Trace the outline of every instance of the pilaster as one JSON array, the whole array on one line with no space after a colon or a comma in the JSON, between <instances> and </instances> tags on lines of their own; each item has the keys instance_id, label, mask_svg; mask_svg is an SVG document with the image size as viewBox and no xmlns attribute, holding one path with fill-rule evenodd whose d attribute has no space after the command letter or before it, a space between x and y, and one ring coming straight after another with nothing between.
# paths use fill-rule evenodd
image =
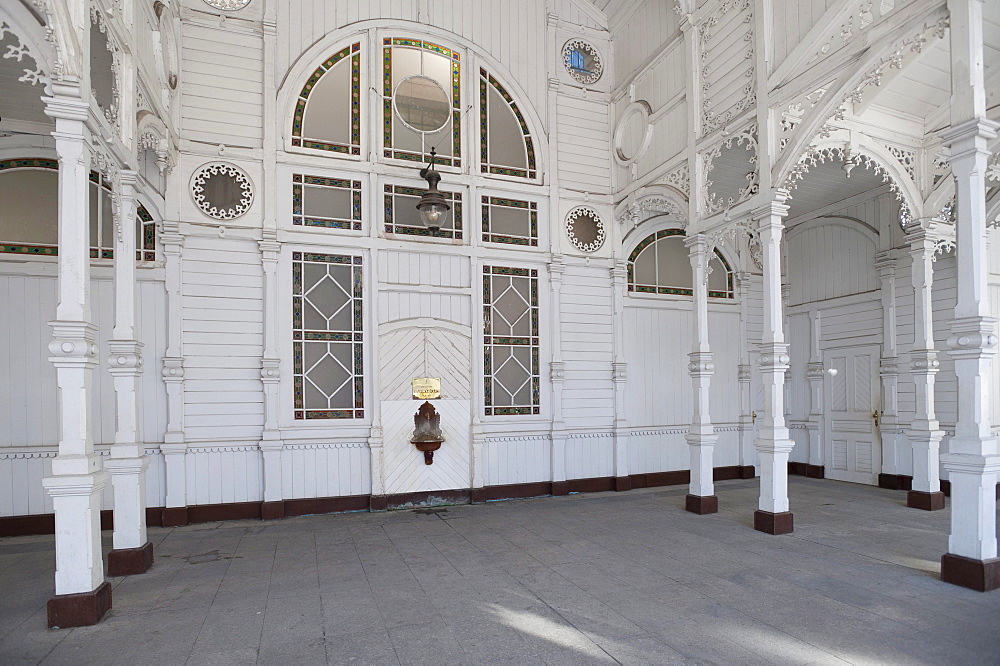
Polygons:
<instances>
[{"instance_id":1,"label":"pilaster","mask_svg":"<svg viewBox=\"0 0 1000 666\"><path fill-rule=\"evenodd\" d=\"M620 491L631 489L629 465L629 439L625 392L628 374L624 353L624 303L627 284L627 270L625 261L618 259L610 270L612 286L613 330L613 348L612 379L614 394L614 418L613 425L615 490Z\"/></svg>"},{"instance_id":2,"label":"pilaster","mask_svg":"<svg viewBox=\"0 0 1000 666\"><path fill-rule=\"evenodd\" d=\"M565 364L562 359L561 349L562 345L561 328L561 291L563 278L565 271L565 264L561 255L553 255L549 265L549 271L552 303L551 305L552 355L549 366L552 395L552 421L550 433L551 447L551 457L552 495L564 495L568 493L565 450L566 446L566 437L562 406L562 394L565 377Z\"/></svg>"},{"instance_id":3,"label":"pilaster","mask_svg":"<svg viewBox=\"0 0 1000 666\"><path fill-rule=\"evenodd\" d=\"M185 238L179 233L178 223L164 220L160 237L164 253L167 320L167 347L163 361L162 375L167 395L167 424L161 451L164 455L166 495L163 516L163 526L187 525L186 480L185 460L187 447L184 432L184 359L182 355L182 252Z\"/></svg>"},{"instance_id":4,"label":"pilaster","mask_svg":"<svg viewBox=\"0 0 1000 666\"><path fill-rule=\"evenodd\" d=\"M274 230L265 228L262 241L257 242L260 248L263 273L263 353L261 361L261 375L264 403L264 426L259 446L262 453L264 481L262 515L265 519L284 517L282 460L283 443L279 429L279 387L280 379L277 346L278 327L277 320L278 305L277 268L280 250Z\"/></svg>"},{"instance_id":5,"label":"pilaster","mask_svg":"<svg viewBox=\"0 0 1000 666\"><path fill-rule=\"evenodd\" d=\"M690 485L685 504L686 510L700 514L717 513L718 501L714 491L713 470L713 452L717 441L710 415L710 387L715 368L708 338L708 324L707 291L709 255L711 250L707 237L703 234L696 234L685 239L692 270L693 306L692 351L688 355L689 359L688 370L692 381L693 395L693 408L691 424L685 438L689 445L690 463Z\"/></svg>"},{"instance_id":6,"label":"pilaster","mask_svg":"<svg viewBox=\"0 0 1000 666\"><path fill-rule=\"evenodd\" d=\"M760 417L758 436L754 443L760 457L760 499L754 522L755 529L772 534L783 534L793 531L793 518L789 508L787 492L787 469L789 454L794 445L785 422L784 395L785 373L789 366L788 346L784 341L781 293L781 237L783 229L782 220L789 208L784 204L788 193L778 189L775 200L754 213L762 249L763 277L763 329L759 360L764 391L764 412Z\"/></svg>"},{"instance_id":7,"label":"pilaster","mask_svg":"<svg viewBox=\"0 0 1000 666\"><path fill-rule=\"evenodd\" d=\"M747 321L749 313L748 298L752 275L748 272L736 272L734 277L736 290L740 309L739 332L739 362L737 375L739 390L739 404L740 408L739 425L739 431L740 463L744 470L753 467L755 455L753 444L753 436L754 418L752 414L751 391L752 370L749 358L749 346L747 326Z\"/></svg>"},{"instance_id":8,"label":"pilaster","mask_svg":"<svg viewBox=\"0 0 1000 666\"><path fill-rule=\"evenodd\" d=\"M899 366L897 340L897 320L896 275L897 261L888 251L877 253L875 260L875 267L880 280L883 315L883 341L879 372L882 392L881 426L879 430L882 446L882 473L889 475L898 475L901 469L900 458L905 448L899 420Z\"/></svg>"}]
</instances>

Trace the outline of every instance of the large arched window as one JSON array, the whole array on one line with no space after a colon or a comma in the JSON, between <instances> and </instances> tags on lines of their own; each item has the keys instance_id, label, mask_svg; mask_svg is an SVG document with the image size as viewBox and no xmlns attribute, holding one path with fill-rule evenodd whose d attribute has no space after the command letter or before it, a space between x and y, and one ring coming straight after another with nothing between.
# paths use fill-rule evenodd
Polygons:
<instances>
[{"instance_id":1,"label":"large arched window","mask_svg":"<svg viewBox=\"0 0 1000 666\"><path fill-rule=\"evenodd\" d=\"M688 248L684 244L684 231L680 229L666 229L651 234L636 246L628 259L628 291L636 293L692 295L693 280ZM708 296L715 298L734 298L732 270L723 255L716 249L709 263Z\"/></svg>"},{"instance_id":2,"label":"large arched window","mask_svg":"<svg viewBox=\"0 0 1000 666\"><path fill-rule=\"evenodd\" d=\"M0 253L43 256L54 256L58 254L58 161L49 159L11 159L0 161ZM113 258L114 234L114 217L110 183L97 172L90 172L91 189L89 199L90 257L105 259ZM156 230L153 218L141 204L137 207L136 224L136 259L140 261L155 261Z\"/></svg>"},{"instance_id":3,"label":"large arched window","mask_svg":"<svg viewBox=\"0 0 1000 666\"><path fill-rule=\"evenodd\" d=\"M360 41L335 53L315 70L304 86L297 99L292 126L292 146L353 155L361 155L360 77L361 65Z\"/></svg>"}]
</instances>

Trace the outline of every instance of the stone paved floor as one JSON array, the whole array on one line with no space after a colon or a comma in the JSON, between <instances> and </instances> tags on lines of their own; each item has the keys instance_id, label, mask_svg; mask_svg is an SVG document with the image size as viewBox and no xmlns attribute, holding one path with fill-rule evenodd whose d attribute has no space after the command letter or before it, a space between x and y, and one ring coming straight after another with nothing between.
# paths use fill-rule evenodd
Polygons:
<instances>
[{"instance_id":1,"label":"stone paved floor","mask_svg":"<svg viewBox=\"0 0 1000 666\"><path fill-rule=\"evenodd\" d=\"M67 664L591 664L760 664L867 663L1000 664L1000 591L983 594L939 582L938 559L945 549L949 510L930 513L904 508L905 493L794 476L789 482L797 530L787 536L767 536L751 529L756 490L754 480L718 483L721 514L701 517L682 511L684 488L653 489L385 513L304 517L268 523L244 521L150 530L157 562L146 575L114 579L114 608L97 627L46 631L44 607L52 586L52 536L0 539L0 664L24 663Z\"/></svg>"}]
</instances>

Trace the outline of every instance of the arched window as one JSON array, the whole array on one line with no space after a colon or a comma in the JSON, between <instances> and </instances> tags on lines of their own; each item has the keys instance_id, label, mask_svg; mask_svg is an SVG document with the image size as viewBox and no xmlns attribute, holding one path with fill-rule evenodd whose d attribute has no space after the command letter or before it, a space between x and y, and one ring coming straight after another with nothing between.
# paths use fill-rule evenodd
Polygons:
<instances>
[{"instance_id":1,"label":"arched window","mask_svg":"<svg viewBox=\"0 0 1000 666\"><path fill-rule=\"evenodd\" d=\"M516 103L503 86L484 70L480 68L480 123L481 145L481 171L484 173L532 178L536 178L536 159L533 141L526 123Z\"/></svg>"},{"instance_id":2,"label":"arched window","mask_svg":"<svg viewBox=\"0 0 1000 666\"><path fill-rule=\"evenodd\" d=\"M292 146L355 155L361 155L360 79L361 57L359 41L334 54L314 71L299 94L293 119L292 132Z\"/></svg>"},{"instance_id":3,"label":"arched window","mask_svg":"<svg viewBox=\"0 0 1000 666\"><path fill-rule=\"evenodd\" d=\"M628 259L628 291L638 293L692 295L692 273L688 249L684 244L684 231L680 229L666 229L651 234L636 246ZM717 248L709 263L708 296L715 298L734 298L732 269Z\"/></svg>"},{"instance_id":4,"label":"arched window","mask_svg":"<svg viewBox=\"0 0 1000 666\"><path fill-rule=\"evenodd\" d=\"M401 38L384 38L383 43L383 113L384 157L421 162L427 161L432 147L436 149L436 163L461 167L461 122L460 53L439 45L417 39Z\"/></svg>"},{"instance_id":5,"label":"arched window","mask_svg":"<svg viewBox=\"0 0 1000 666\"><path fill-rule=\"evenodd\" d=\"M0 253L45 256L58 255L58 161L49 159L12 159L0 161ZM113 258L114 232L114 219L110 183L98 173L92 171L90 175L91 190L89 199L90 243L90 257L106 259ZM140 261L155 261L155 224L149 212L140 204L137 208L136 223L136 259Z\"/></svg>"}]
</instances>

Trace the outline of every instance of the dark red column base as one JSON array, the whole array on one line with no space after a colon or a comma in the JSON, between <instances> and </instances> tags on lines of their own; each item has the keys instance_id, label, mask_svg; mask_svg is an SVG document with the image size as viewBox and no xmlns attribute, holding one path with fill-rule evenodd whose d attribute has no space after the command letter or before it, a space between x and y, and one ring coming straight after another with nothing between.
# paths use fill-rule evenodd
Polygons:
<instances>
[{"instance_id":1,"label":"dark red column base","mask_svg":"<svg viewBox=\"0 0 1000 666\"><path fill-rule=\"evenodd\" d=\"M714 495L712 496L699 496L688 494L685 499L685 510L700 515L712 514L718 512L718 497Z\"/></svg>"},{"instance_id":2,"label":"dark red column base","mask_svg":"<svg viewBox=\"0 0 1000 666\"><path fill-rule=\"evenodd\" d=\"M473 504L481 504L486 503L488 496L485 488L472 488L470 491L470 502Z\"/></svg>"},{"instance_id":3,"label":"dark red column base","mask_svg":"<svg viewBox=\"0 0 1000 666\"><path fill-rule=\"evenodd\" d=\"M947 553L941 557L941 581L983 592L989 591L1000 588L1000 557L988 560L978 560Z\"/></svg>"},{"instance_id":4,"label":"dark red column base","mask_svg":"<svg viewBox=\"0 0 1000 666\"><path fill-rule=\"evenodd\" d=\"M626 476L622 477L614 477L614 490L617 492L628 491L632 489L632 482L630 476Z\"/></svg>"},{"instance_id":5,"label":"dark red column base","mask_svg":"<svg viewBox=\"0 0 1000 666\"><path fill-rule=\"evenodd\" d=\"M569 494L569 481L553 481L551 484L551 496L564 496Z\"/></svg>"},{"instance_id":6,"label":"dark red column base","mask_svg":"<svg viewBox=\"0 0 1000 666\"><path fill-rule=\"evenodd\" d=\"M151 543L147 541L143 546L129 549L113 549L108 554L108 575L114 577L143 574L152 566L154 560L153 547Z\"/></svg>"},{"instance_id":7,"label":"dark red column base","mask_svg":"<svg viewBox=\"0 0 1000 666\"><path fill-rule=\"evenodd\" d=\"M272 520L284 518L285 516L284 501L266 501L261 503L261 520Z\"/></svg>"},{"instance_id":8,"label":"dark red column base","mask_svg":"<svg viewBox=\"0 0 1000 666\"><path fill-rule=\"evenodd\" d=\"M378 512L387 511L388 507L388 498L384 495L372 495L369 499L369 510L373 512Z\"/></svg>"},{"instance_id":9,"label":"dark red column base","mask_svg":"<svg viewBox=\"0 0 1000 666\"><path fill-rule=\"evenodd\" d=\"M945 496L943 492L927 492L923 491L909 490L907 496L907 500L906 505L909 507L929 511L941 510L945 508Z\"/></svg>"},{"instance_id":10,"label":"dark red column base","mask_svg":"<svg viewBox=\"0 0 1000 666\"><path fill-rule=\"evenodd\" d=\"M758 510L754 512L754 529L773 535L779 535L793 532L793 514L790 512L771 513L766 511Z\"/></svg>"},{"instance_id":11,"label":"dark red column base","mask_svg":"<svg viewBox=\"0 0 1000 666\"><path fill-rule=\"evenodd\" d=\"M47 602L47 618L48 628L68 628L93 625L98 623L112 605L112 587L106 580L92 592L54 596Z\"/></svg>"},{"instance_id":12,"label":"dark red column base","mask_svg":"<svg viewBox=\"0 0 1000 666\"><path fill-rule=\"evenodd\" d=\"M162 526L167 527L184 526L188 525L188 508L186 507L167 507L162 510Z\"/></svg>"}]
</instances>

